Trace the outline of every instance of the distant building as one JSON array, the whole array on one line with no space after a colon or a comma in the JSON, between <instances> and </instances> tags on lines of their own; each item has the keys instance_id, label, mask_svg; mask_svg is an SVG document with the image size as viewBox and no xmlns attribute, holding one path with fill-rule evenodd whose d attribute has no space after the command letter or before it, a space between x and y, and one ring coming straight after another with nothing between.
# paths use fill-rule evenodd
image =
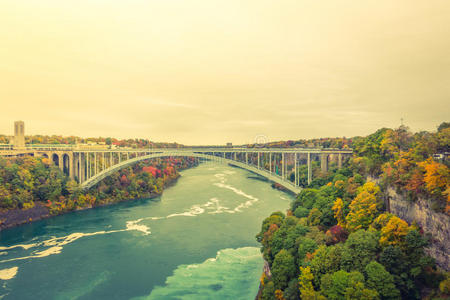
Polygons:
<instances>
[{"instance_id":1,"label":"distant building","mask_svg":"<svg viewBox=\"0 0 450 300\"><path fill-rule=\"evenodd\" d=\"M14 135L13 144L15 149L20 148L25 148L25 143L24 126L24 122L22 121L17 121L15 122L14 123Z\"/></svg>"},{"instance_id":2,"label":"distant building","mask_svg":"<svg viewBox=\"0 0 450 300\"><path fill-rule=\"evenodd\" d=\"M226 147L232 147L232 143L231 142L227 142L229 143L226 143Z\"/></svg>"},{"instance_id":3,"label":"distant building","mask_svg":"<svg viewBox=\"0 0 450 300\"><path fill-rule=\"evenodd\" d=\"M437 153L433 154L433 159L438 160L444 161L449 159L448 158L448 157L450 153L448 152L444 152L442 153Z\"/></svg>"}]
</instances>

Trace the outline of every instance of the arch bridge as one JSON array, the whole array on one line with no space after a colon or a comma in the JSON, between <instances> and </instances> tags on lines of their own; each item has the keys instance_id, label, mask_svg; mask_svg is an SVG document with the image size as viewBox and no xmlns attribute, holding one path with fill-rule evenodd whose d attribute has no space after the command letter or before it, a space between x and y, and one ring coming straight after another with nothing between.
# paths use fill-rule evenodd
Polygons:
<instances>
[{"instance_id":1,"label":"arch bridge","mask_svg":"<svg viewBox=\"0 0 450 300\"><path fill-rule=\"evenodd\" d=\"M234 147L192 147L156 149L109 149L104 145L104 149L96 148L63 147L51 146L48 147L28 147L20 150L6 149L0 150L0 155L13 156L27 155L44 156L48 158L50 162L56 165L70 177L78 182L83 189L87 189L93 186L112 173L132 164L148 159L164 157L193 157L203 160L232 165L251 171L281 185L292 192L299 193L301 189L298 168L306 163L308 172L307 180L309 184L312 180L312 161L320 161L321 170L326 173L330 161L335 161L340 169L348 156L352 154L352 149L290 148L256 148Z\"/></svg>"}]
</instances>

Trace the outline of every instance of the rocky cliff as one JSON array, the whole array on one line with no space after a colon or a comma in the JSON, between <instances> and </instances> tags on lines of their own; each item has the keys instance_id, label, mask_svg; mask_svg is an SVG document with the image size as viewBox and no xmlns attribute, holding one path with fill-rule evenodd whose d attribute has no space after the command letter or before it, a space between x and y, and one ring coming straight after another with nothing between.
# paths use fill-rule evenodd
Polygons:
<instances>
[{"instance_id":1,"label":"rocky cliff","mask_svg":"<svg viewBox=\"0 0 450 300\"><path fill-rule=\"evenodd\" d=\"M436 259L437 265L443 269L449 271L450 267L450 217L442 213L438 213L432 210L428 201L421 198L414 202L407 201L402 195L397 193L393 188L388 188L389 202L388 207L390 212L410 223L414 221L426 232L431 234L432 238L430 247L426 249L427 253L432 257Z\"/></svg>"}]
</instances>

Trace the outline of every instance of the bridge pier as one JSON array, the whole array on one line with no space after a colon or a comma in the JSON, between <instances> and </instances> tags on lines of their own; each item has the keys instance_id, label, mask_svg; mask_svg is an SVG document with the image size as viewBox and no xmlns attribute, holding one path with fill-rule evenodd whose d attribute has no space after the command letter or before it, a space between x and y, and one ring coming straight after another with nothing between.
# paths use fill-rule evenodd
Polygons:
<instances>
[{"instance_id":1,"label":"bridge pier","mask_svg":"<svg viewBox=\"0 0 450 300\"><path fill-rule=\"evenodd\" d=\"M321 168L322 172L326 173L327 171L328 173L328 154L324 153L322 153L321 156Z\"/></svg>"},{"instance_id":2,"label":"bridge pier","mask_svg":"<svg viewBox=\"0 0 450 300\"><path fill-rule=\"evenodd\" d=\"M294 157L294 175L295 185L298 186L298 181L297 183L298 179L297 166L297 155L295 152Z\"/></svg>"},{"instance_id":3,"label":"bridge pier","mask_svg":"<svg viewBox=\"0 0 450 300\"><path fill-rule=\"evenodd\" d=\"M64 171L64 165L63 156L59 154L60 155L56 154L58 157L58 165L61 171Z\"/></svg>"},{"instance_id":4,"label":"bridge pier","mask_svg":"<svg viewBox=\"0 0 450 300\"><path fill-rule=\"evenodd\" d=\"M81 166L80 164L81 172L81 179L83 183L86 179L87 181L87 172L86 157L86 153L80 153L81 155Z\"/></svg>"},{"instance_id":5,"label":"bridge pier","mask_svg":"<svg viewBox=\"0 0 450 300\"><path fill-rule=\"evenodd\" d=\"M75 168L74 159L74 155L73 153L69 153L68 156L68 162L69 166L68 167L69 172L69 176L73 181L75 178Z\"/></svg>"},{"instance_id":6,"label":"bridge pier","mask_svg":"<svg viewBox=\"0 0 450 300\"><path fill-rule=\"evenodd\" d=\"M338 169L341 169L342 167L342 153L338 153Z\"/></svg>"},{"instance_id":7,"label":"bridge pier","mask_svg":"<svg viewBox=\"0 0 450 300\"><path fill-rule=\"evenodd\" d=\"M260 169L260 154L258 151L257 156L258 156L257 159L258 169Z\"/></svg>"},{"instance_id":8,"label":"bridge pier","mask_svg":"<svg viewBox=\"0 0 450 300\"><path fill-rule=\"evenodd\" d=\"M311 183L312 179L312 174L311 157L311 153L307 153L307 164L308 174L307 179L308 185Z\"/></svg>"}]
</instances>

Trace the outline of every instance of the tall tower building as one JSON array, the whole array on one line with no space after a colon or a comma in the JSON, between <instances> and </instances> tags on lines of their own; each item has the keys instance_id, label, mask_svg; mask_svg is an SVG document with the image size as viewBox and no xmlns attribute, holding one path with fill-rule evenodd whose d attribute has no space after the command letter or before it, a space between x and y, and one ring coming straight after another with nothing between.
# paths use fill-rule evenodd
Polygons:
<instances>
[{"instance_id":1,"label":"tall tower building","mask_svg":"<svg viewBox=\"0 0 450 300\"><path fill-rule=\"evenodd\" d=\"M14 124L14 148L24 148L25 146L24 124L24 122L22 121L15 121Z\"/></svg>"}]
</instances>

